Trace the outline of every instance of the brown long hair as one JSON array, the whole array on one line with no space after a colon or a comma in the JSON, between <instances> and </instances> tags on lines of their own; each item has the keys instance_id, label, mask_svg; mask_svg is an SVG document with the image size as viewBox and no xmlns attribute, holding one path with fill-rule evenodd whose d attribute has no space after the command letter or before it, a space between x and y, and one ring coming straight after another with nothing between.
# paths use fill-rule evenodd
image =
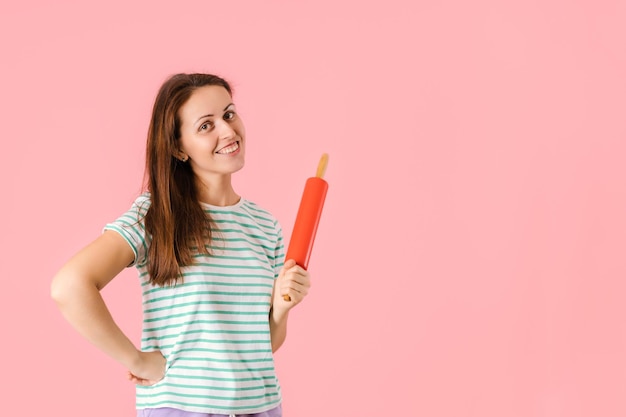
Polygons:
<instances>
[{"instance_id":1,"label":"brown long hair","mask_svg":"<svg viewBox=\"0 0 626 417\"><path fill-rule=\"evenodd\" d=\"M194 174L189 164L176 158L179 147L180 129L181 123L178 113L180 108L197 88L210 85L223 86L232 96L232 90L227 81L215 75L207 74L176 74L167 79L161 87L155 100L147 138L145 175L151 202L145 217L146 232L151 235L152 240L148 250L148 271L151 283L161 286L174 283L180 278L180 267L192 264L194 248L201 253L208 254L208 243L211 237L210 220L204 211L198 200Z\"/></svg>"}]
</instances>

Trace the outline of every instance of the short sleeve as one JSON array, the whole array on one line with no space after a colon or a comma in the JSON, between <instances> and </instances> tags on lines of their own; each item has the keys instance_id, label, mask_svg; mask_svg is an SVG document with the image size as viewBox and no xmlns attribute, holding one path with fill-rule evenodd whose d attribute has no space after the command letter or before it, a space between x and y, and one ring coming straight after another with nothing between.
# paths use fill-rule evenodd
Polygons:
<instances>
[{"instance_id":1,"label":"short sleeve","mask_svg":"<svg viewBox=\"0 0 626 417\"><path fill-rule=\"evenodd\" d=\"M276 246L274 256L274 264L275 278L277 278L284 263L285 251L283 235L282 229L279 223L276 220L275 225L276 233L277 237L276 242Z\"/></svg>"},{"instance_id":2,"label":"short sleeve","mask_svg":"<svg viewBox=\"0 0 626 417\"><path fill-rule=\"evenodd\" d=\"M109 230L117 232L124 238L131 248L134 253L135 257L133 261L129 266L142 266L147 262L148 244L145 229L144 218L150 205L150 201L148 196L145 194L137 198L128 211L120 216L118 219L111 223L109 223L104 227L103 231Z\"/></svg>"}]
</instances>

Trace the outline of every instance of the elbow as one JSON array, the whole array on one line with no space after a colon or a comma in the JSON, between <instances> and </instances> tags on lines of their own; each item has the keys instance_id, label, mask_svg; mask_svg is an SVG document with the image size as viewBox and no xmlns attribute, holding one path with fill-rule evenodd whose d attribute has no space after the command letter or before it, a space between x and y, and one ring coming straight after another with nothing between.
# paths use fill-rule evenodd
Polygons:
<instances>
[{"instance_id":1,"label":"elbow","mask_svg":"<svg viewBox=\"0 0 626 417\"><path fill-rule=\"evenodd\" d=\"M272 338L271 343L272 353L274 353L279 350L282 345L283 345L286 338L286 333L285 335L281 335L283 336L279 338Z\"/></svg>"},{"instance_id":2,"label":"elbow","mask_svg":"<svg viewBox=\"0 0 626 417\"><path fill-rule=\"evenodd\" d=\"M50 288L50 296L57 304L61 304L66 297L67 289L67 280L62 272L59 272L53 279Z\"/></svg>"},{"instance_id":3,"label":"elbow","mask_svg":"<svg viewBox=\"0 0 626 417\"><path fill-rule=\"evenodd\" d=\"M50 288L50 297L60 306L64 304L75 295L77 291L80 291L81 281L76 275L65 269L61 269L53 279Z\"/></svg>"}]
</instances>

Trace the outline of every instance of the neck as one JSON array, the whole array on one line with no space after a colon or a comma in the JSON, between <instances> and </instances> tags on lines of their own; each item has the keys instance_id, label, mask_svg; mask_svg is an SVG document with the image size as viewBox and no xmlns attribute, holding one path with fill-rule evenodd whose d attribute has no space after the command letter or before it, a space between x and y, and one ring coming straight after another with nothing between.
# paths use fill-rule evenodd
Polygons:
<instances>
[{"instance_id":1,"label":"neck","mask_svg":"<svg viewBox=\"0 0 626 417\"><path fill-rule=\"evenodd\" d=\"M221 175L216 177L206 178L195 177L198 191L198 197L201 202L216 206L228 206L236 204L240 200L240 196L233 189L231 181L231 175Z\"/></svg>"}]
</instances>

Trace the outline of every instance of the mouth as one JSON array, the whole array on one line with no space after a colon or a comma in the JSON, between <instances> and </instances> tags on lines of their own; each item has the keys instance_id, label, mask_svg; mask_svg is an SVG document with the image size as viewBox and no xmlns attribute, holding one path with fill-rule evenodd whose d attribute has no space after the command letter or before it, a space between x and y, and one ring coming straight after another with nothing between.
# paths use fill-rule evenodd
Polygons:
<instances>
[{"instance_id":1,"label":"mouth","mask_svg":"<svg viewBox=\"0 0 626 417\"><path fill-rule=\"evenodd\" d=\"M239 141L236 141L216 151L217 154L221 154L224 155L233 153L239 150L240 146Z\"/></svg>"}]
</instances>

